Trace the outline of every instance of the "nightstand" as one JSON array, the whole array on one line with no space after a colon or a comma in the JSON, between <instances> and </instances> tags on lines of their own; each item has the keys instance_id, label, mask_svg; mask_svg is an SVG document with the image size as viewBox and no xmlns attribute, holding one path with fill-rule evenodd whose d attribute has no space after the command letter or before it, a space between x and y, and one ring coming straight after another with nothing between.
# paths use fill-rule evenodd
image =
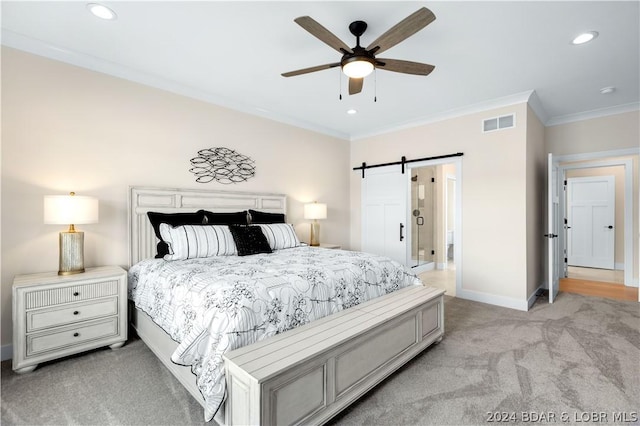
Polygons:
<instances>
[{"instance_id":1,"label":"nightstand","mask_svg":"<svg viewBox=\"0 0 640 426\"><path fill-rule=\"evenodd\" d=\"M118 266L89 268L83 273L62 276L54 272L15 276L13 287L13 370L22 373L33 371L39 363L107 345L114 349L121 347L127 339L127 272Z\"/></svg>"}]
</instances>

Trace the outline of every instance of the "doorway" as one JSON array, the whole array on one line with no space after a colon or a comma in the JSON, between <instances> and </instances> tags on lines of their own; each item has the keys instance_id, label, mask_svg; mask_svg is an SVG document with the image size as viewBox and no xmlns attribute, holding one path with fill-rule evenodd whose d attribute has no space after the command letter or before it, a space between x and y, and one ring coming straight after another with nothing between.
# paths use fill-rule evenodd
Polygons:
<instances>
[{"instance_id":1,"label":"doorway","mask_svg":"<svg viewBox=\"0 0 640 426\"><path fill-rule=\"evenodd\" d=\"M411 168L411 191L410 189L411 215L410 223L411 231L411 255L408 261L409 266L413 268L420 268L421 271L434 269L435 244L436 206L435 175L437 167L428 167Z\"/></svg>"},{"instance_id":2,"label":"doorway","mask_svg":"<svg viewBox=\"0 0 640 426\"><path fill-rule=\"evenodd\" d=\"M412 192L417 193L416 202L411 205L413 223L417 230L411 234L411 244L413 248L419 247L425 250L432 249L427 261L419 264L413 262L414 249L410 260L414 271L426 285L444 289L449 296L455 296L457 292L458 278L461 272L456 266L460 253L456 229L459 229L459 205L457 179L460 168L460 163L440 163L426 166L419 164L411 168L412 177L418 176L412 183ZM416 191L413 185L419 185L422 181L425 187ZM425 220L414 220L424 215ZM417 245L416 238L420 238L420 246ZM426 215L428 211L431 216L428 221ZM431 201L427 200L427 195L431 195ZM429 233L425 232L424 227L428 227ZM420 216L414 216L419 210ZM423 242L426 237L428 243Z\"/></svg>"},{"instance_id":3,"label":"doorway","mask_svg":"<svg viewBox=\"0 0 640 426\"><path fill-rule=\"evenodd\" d=\"M562 217L566 220L560 239L565 261L560 278L572 278L590 281L605 282L634 286L633 278L634 266L633 221L632 161L628 159L618 159L613 158L594 161L563 162L559 165L565 187L565 196L560 199ZM578 210L594 211L587 214L579 213L575 215L574 201L578 202ZM574 227L584 228L581 236Z\"/></svg>"}]
</instances>

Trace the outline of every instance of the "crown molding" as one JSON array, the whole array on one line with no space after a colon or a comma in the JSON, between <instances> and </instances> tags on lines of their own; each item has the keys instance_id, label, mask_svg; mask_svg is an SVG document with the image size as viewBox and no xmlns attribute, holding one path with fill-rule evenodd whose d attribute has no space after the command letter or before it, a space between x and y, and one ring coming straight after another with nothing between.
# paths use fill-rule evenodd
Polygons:
<instances>
[{"instance_id":1,"label":"crown molding","mask_svg":"<svg viewBox=\"0 0 640 426\"><path fill-rule=\"evenodd\" d=\"M548 127L586 120L598 118L630 112L636 111L640 111L640 101L631 103L605 108L561 116L552 117L544 124Z\"/></svg>"}]
</instances>

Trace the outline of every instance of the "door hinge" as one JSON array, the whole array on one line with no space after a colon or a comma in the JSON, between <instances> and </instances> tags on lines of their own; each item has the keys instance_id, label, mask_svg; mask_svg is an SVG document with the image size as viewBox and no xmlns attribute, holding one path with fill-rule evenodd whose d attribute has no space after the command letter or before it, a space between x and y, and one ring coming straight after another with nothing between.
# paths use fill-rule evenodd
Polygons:
<instances>
[{"instance_id":1,"label":"door hinge","mask_svg":"<svg viewBox=\"0 0 640 426\"><path fill-rule=\"evenodd\" d=\"M435 255L435 250L431 250L431 255Z\"/></svg>"},{"instance_id":2,"label":"door hinge","mask_svg":"<svg viewBox=\"0 0 640 426\"><path fill-rule=\"evenodd\" d=\"M564 263L568 263L568 260L565 256L564 261Z\"/></svg>"},{"instance_id":3,"label":"door hinge","mask_svg":"<svg viewBox=\"0 0 640 426\"><path fill-rule=\"evenodd\" d=\"M435 183L435 178L432 177L431 180L432 183Z\"/></svg>"}]
</instances>

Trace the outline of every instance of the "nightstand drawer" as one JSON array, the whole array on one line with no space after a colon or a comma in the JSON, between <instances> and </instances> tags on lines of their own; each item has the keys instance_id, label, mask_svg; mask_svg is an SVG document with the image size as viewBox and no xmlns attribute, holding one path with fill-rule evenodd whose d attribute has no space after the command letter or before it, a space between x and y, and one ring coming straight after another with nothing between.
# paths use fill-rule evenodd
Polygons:
<instances>
[{"instance_id":1,"label":"nightstand drawer","mask_svg":"<svg viewBox=\"0 0 640 426\"><path fill-rule=\"evenodd\" d=\"M110 336L114 336L118 334L118 317L112 317L104 320L90 323L85 323L76 327L70 327L51 333L44 333L27 336L27 342L26 355L29 356L35 355L43 352L55 350L80 344L91 340L100 339Z\"/></svg>"},{"instance_id":2,"label":"nightstand drawer","mask_svg":"<svg viewBox=\"0 0 640 426\"><path fill-rule=\"evenodd\" d=\"M118 294L118 289L119 281L116 279L107 279L102 281L85 284L71 285L63 287L48 289L30 291L25 293L25 310L42 307L46 307L60 304L78 301L94 299Z\"/></svg>"},{"instance_id":3,"label":"nightstand drawer","mask_svg":"<svg viewBox=\"0 0 640 426\"><path fill-rule=\"evenodd\" d=\"M27 332L63 325L74 323L81 321L118 314L118 297L113 297L104 299L71 304L51 309L44 309L27 311Z\"/></svg>"}]
</instances>

